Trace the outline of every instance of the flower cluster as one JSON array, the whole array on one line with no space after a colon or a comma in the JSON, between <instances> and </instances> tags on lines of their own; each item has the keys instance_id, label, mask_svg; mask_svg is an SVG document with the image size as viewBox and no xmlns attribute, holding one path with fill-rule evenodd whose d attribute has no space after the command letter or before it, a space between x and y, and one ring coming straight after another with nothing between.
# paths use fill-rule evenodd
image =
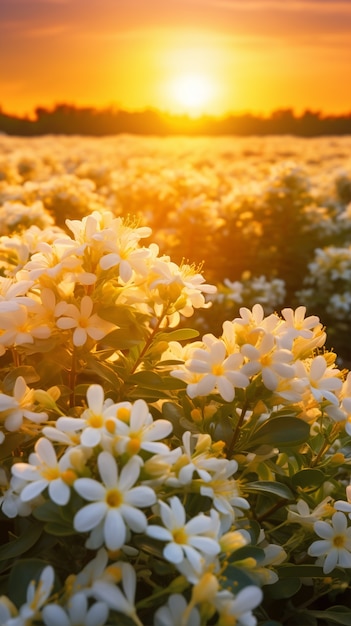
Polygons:
<instances>
[{"instance_id":1,"label":"flower cluster","mask_svg":"<svg viewBox=\"0 0 351 626\"><path fill-rule=\"evenodd\" d=\"M70 167L85 188L93 210L82 217L84 201L73 219L27 223L26 228L8 226L0 240L1 262L0 291L0 529L0 623L6 626L67 626L82 623L92 626L223 626L288 625L294 623L348 623L351 576L351 373L339 366L336 354L326 348L328 337L318 315L309 313L305 306L283 307L280 313L264 309L270 302L243 304L234 315L222 322L220 331L200 333L185 324L195 311L210 312L216 288L206 283L199 266L170 259L151 238L152 230L141 221L125 219L93 202L98 194L118 197L121 206L128 196L120 171L111 172L104 161L99 169L94 160L82 163L72 151ZM245 201L229 187L221 172L213 172L211 184L198 173L206 169L206 145L194 168L162 170L155 158L140 155L129 178L131 202L139 201L162 175L167 184L148 197L159 206L193 187L193 198L184 198L182 217L196 231L200 213L207 228L213 219L215 233L232 225ZM302 170L292 164L273 167L268 183L251 187L251 206L265 212L273 204L279 217L289 205L296 211L314 198L320 202ZM29 194L36 169L52 168L48 163L22 156L15 169L9 162L4 196L21 182ZM278 304L284 286L275 278L261 278L254 283L269 301L275 292ZM65 195L58 180L37 186L74 204L75 193ZM264 223L241 214L242 227L257 235ZM230 221L222 222L223 209L213 188L220 180ZM244 294L233 281L226 281L226 288ZM95 177L94 186L83 182L88 174ZM58 163L61 154L52 154L53 162Z\"/></svg>"}]
</instances>

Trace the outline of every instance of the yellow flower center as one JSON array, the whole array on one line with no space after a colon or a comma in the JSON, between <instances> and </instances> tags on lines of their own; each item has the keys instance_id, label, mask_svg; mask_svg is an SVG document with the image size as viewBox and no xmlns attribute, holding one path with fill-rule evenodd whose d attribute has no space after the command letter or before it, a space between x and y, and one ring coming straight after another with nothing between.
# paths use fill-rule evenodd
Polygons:
<instances>
[{"instance_id":1,"label":"yellow flower center","mask_svg":"<svg viewBox=\"0 0 351 626\"><path fill-rule=\"evenodd\" d=\"M113 434L114 433L116 428L116 424L114 420L112 419L107 419L105 423L105 427L107 431L111 434Z\"/></svg>"},{"instance_id":2,"label":"yellow flower center","mask_svg":"<svg viewBox=\"0 0 351 626\"><path fill-rule=\"evenodd\" d=\"M129 422L130 414L130 409L126 407L119 407L117 411L117 418L121 421L128 423Z\"/></svg>"},{"instance_id":3,"label":"yellow flower center","mask_svg":"<svg viewBox=\"0 0 351 626\"><path fill-rule=\"evenodd\" d=\"M122 572L121 568L116 565L111 565L106 568L105 573L113 579L115 583L119 583L122 579Z\"/></svg>"},{"instance_id":4,"label":"yellow flower center","mask_svg":"<svg viewBox=\"0 0 351 626\"><path fill-rule=\"evenodd\" d=\"M106 501L109 507L113 508L117 508L122 504L123 500L122 494L116 489L112 489L107 492L106 497Z\"/></svg>"},{"instance_id":5,"label":"yellow flower center","mask_svg":"<svg viewBox=\"0 0 351 626\"><path fill-rule=\"evenodd\" d=\"M345 537L342 535L336 535L333 539L333 545L337 548L341 548L344 546L345 542Z\"/></svg>"},{"instance_id":6,"label":"yellow flower center","mask_svg":"<svg viewBox=\"0 0 351 626\"><path fill-rule=\"evenodd\" d=\"M102 427L104 422L103 417L99 414L92 414L88 419L87 421L89 425L93 428L100 428Z\"/></svg>"},{"instance_id":7,"label":"yellow flower center","mask_svg":"<svg viewBox=\"0 0 351 626\"><path fill-rule=\"evenodd\" d=\"M81 328L87 328L89 325L89 318L88 318L84 316L80 316L78 321L80 329Z\"/></svg>"},{"instance_id":8,"label":"yellow flower center","mask_svg":"<svg viewBox=\"0 0 351 626\"><path fill-rule=\"evenodd\" d=\"M139 452L141 445L140 439L138 435L132 435L127 445L126 449L129 454L136 454Z\"/></svg>"},{"instance_id":9,"label":"yellow flower center","mask_svg":"<svg viewBox=\"0 0 351 626\"><path fill-rule=\"evenodd\" d=\"M212 373L216 376L220 376L224 374L224 368L222 364L214 364L211 369L212 369Z\"/></svg>"},{"instance_id":10,"label":"yellow flower center","mask_svg":"<svg viewBox=\"0 0 351 626\"><path fill-rule=\"evenodd\" d=\"M182 545L187 543L187 535L184 529L182 528L180 528L173 531L173 538L175 543L180 544Z\"/></svg>"},{"instance_id":11,"label":"yellow flower center","mask_svg":"<svg viewBox=\"0 0 351 626\"><path fill-rule=\"evenodd\" d=\"M69 469L61 473L61 477L62 479L67 485L72 486L74 483L77 476L75 472L73 470Z\"/></svg>"},{"instance_id":12,"label":"yellow flower center","mask_svg":"<svg viewBox=\"0 0 351 626\"><path fill-rule=\"evenodd\" d=\"M270 354L266 354L261 357L260 360L262 367L268 367L271 365L272 361L272 357Z\"/></svg>"},{"instance_id":13,"label":"yellow flower center","mask_svg":"<svg viewBox=\"0 0 351 626\"><path fill-rule=\"evenodd\" d=\"M60 477L60 472L58 466L56 467L49 467L44 469L42 473L43 478L47 479L45 480L51 481L56 479Z\"/></svg>"}]
</instances>

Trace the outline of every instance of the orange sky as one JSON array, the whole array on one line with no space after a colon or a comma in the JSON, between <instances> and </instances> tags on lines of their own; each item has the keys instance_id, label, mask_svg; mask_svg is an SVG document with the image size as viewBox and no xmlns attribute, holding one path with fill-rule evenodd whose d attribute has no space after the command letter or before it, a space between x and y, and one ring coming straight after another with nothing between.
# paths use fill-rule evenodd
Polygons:
<instances>
[{"instance_id":1,"label":"orange sky","mask_svg":"<svg viewBox=\"0 0 351 626\"><path fill-rule=\"evenodd\" d=\"M0 104L6 112L22 114L32 112L37 105L50 106L61 102L101 107L112 105L131 110L153 107L172 112L206 113L220 115L229 112L267 113L279 108L293 107L298 114L306 108L332 113L351 112L351 0L0 0ZM193 94L186 94L185 76L191 81L205 81L205 86L198 83L197 101L192 102Z\"/></svg>"}]
</instances>

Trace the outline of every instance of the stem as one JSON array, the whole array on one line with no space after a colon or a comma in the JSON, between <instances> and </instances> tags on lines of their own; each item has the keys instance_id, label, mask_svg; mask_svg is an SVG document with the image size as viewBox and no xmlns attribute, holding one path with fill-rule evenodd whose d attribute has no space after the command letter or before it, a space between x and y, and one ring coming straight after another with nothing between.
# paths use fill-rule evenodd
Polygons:
<instances>
[{"instance_id":1,"label":"stem","mask_svg":"<svg viewBox=\"0 0 351 626\"><path fill-rule=\"evenodd\" d=\"M139 365L142 361L159 329L162 322L165 316L165 314L163 314L159 319L156 324L152 332L146 341L145 345L144 346L134 364L131 370L130 375L132 375L136 370Z\"/></svg>"},{"instance_id":2,"label":"stem","mask_svg":"<svg viewBox=\"0 0 351 626\"><path fill-rule=\"evenodd\" d=\"M10 351L12 352L12 356L15 367L20 367L21 363L20 355L19 354L15 348L14 348Z\"/></svg>"},{"instance_id":3,"label":"stem","mask_svg":"<svg viewBox=\"0 0 351 626\"><path fill-rule=\"evenodd\" d=\"M268 517L273 513L290 502L285 499L281 499L273 505L273 506L260 516L255 519L260 523ZM291 503L295 502L292 499ZM276 530L276 528L273 529Z\"/></svg>"},{"instance_id":4,"label":"stem","mask_svg":"<svg viewBox=\"0 0 351 626\"><path fill-rule=\"evenodd\" d=\"M335 440L335 433L337 436L338 432L338 428L337 423L333 428L331 434L330 432L330 437L325 437L325 439L324 443L316 456L312 461L311 463L311 467L315 467L318 463L322 457L325 452L331 447Z\"/></svg>"},{"instance_id":5,"label":"stem","mask_svg":"<svg viewBox=\"0 0 351 626\"><path fill-rule=\"evenodd\" d=\"M245 402L242 408L241 413L234 431L232 438L228 447L227 457L229 460L232 456L237 438L239 434L239 431L243 423L244 419L248 406L247 402Z\"/></svg>"}]
</instances>

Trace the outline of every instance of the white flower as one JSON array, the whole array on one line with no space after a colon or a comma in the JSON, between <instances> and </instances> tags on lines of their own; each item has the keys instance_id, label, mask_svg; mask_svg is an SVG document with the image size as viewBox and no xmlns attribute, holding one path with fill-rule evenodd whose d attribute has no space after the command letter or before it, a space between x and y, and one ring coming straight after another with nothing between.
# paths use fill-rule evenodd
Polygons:
<instances>
[{"instance_id":1,"label":"white flower","mask_svg":"<svg viewBox=\"0 0 351 626\"><path fill-rule=\"evenodd\" d=\"M326 359L323 355L319 355L313 358L308 368L307 364L300 361L295 362L296 371L296 375L301 378L307 378L311 393L317 402L321 402L325 399L332 403L334 405L338 405L339 403L337 396L333 392L342 389L342 381L340 377L340 371L336 368L328 366Z\"/></svg>"},{"instance_id":2,"label":"white flower","mask_svg":"<svg viewBox=\"0 0 351 626\"><path fill-rule=\"evenodd\" d=\"M48 419L47 414L43 412L37 413L32 410L34 406L34 390L28 387L23 377L19 376L16 380L13 391L13 396L9 396L6 394L0 393L0 420L5 422L5 428L9 431L15 431L21 428L24 418L35 423L40 423Z\"/></svg>"},{"instance_id":3,"label":"white flower","mask_svg":"<svg viewBox=\"0 0 351 626\"><path fill-rule=\"evenodd\" d=\"M169 500L170 506L159 500L160 514L163 526L157 525L149 525L146 530L146 534L158 540L168 542L163 551L164 558L172 563L177 564L181 562L186 558L196 570L200 570L201 566L201 561L204 554L214 556L220 552L220 547L218 542L206 534L211 533L214 529L214 524L213 520L202 513L195 516L186 523L186 512L178 497L174 496Z\"/></svg>"},{"instance_id":4,"label":"white flower","mask_svg":"<svg viewBox=\"0 0 351 626\"><path fill-rule=\"evenodd\" d=\"M351 568L351 527L347 527L347 518L342 512L338 511L333 515L331 523L324 521L317 521L314 525L314 530L321 539L312 543L308 550L310 556L318 557L317 563L323 563L323 570L325 574L329 573L336 567L347 568Z\"/></svg>"},{"instance_id":5,"label":"white flower","mask_svg":"<svg viewBox=\"0 0 351 626\"><path fill-rule=\"evenodd\" d=\"M39 496L35 499L28 502L23 502L21 498L21 491L27 484L26 480L17 478L16 476L12 476L9 487L0 498L0 504L2 512L9 518L14 518L18 516L26 516L30 515L34 507L42 502L42 498Z\"/></svg>"},{"instance_id":6,"label":"white flower","mask_svg":"<svg viewBox=\"0 0 351 626\"><path fill-rule=\"evenodd\" d=\"M184 597L179 594L172 594L168 599L167 604L162 606L155 612L154 619L154 626L201 626L200 615L196 607L193 607L184 623L183 615L187 607L187 603Z\"/></svg>"},{"instance_id":7,"label":"white flower","mask_svg":"<svg viewBox=\"0 0 351 626\"><path fill-rule=\"evenodd\" d=\"M59 329L74 329L73 336L73 344L77 347L83 346L89 337L95 341L99 341L115 328L116 326L104 320L96 314L92 314L94 304L92 299L88 296L84 296L81 301L80 308L73 304L66 304L63 300L58 306L56 310L56 314L60 313L61 316L57 319L56 324ZM62 310L59 308L62 303Z\"/></svg>"},{"instance_id":8,"label":"white flower","mask_svg":"<svg viewBox=\"0 0 351 626\"><path fill-rule=\"evenodd\" d=\"M295 522L303 526L312 528L315 522L324 517L328 516L333 508L330 502L332 498L328 496L311 511L309 505L305 501L301 499L297 501L296 505L291 505L287 507L288 513L288 520L291 522Z\"/></svg>"},{"instance_id":9,"label":"white flower","mask_svg":"<svg viewBox=\"0 0 351 626\"><path fill-rule=\"evenodd\" d=\"M249 504L245 498L241 497L237 482L232 477L239 467L234 459L223 464L213 475L209 481L204 483L200 488L201 495L206 496L212 499L213 505L220 514L225 515L229 515L234 521L236 513L238 516L242 515L241 509L249 510Z\"/></svg>"},{"instance_id":10,"label":"white flower","mask_svg":"<svg viewBox=\"0 0 351 626\"><path fill-rule=\"evenodd\" d=\"M136 614L135 603L136 581L136 575L134 567L129 562L116 562L107 568L106 572L111 572L110 580L107 578L94 581L92 585L92 593L95 598L104 602L111 609L122 613L131 617L137 626L143 626ZM123 591L118 587L116 583L121 583Z\"/></svg>"},{"instance_id":11,"label":"white flower","mask_svg":"<svg viewBox=\"0 0 351 626\"><path fill-rule=\"evenodd\" d=\"M0 623L2 626L6 626L15 620L16 618L15 616L18 614L16 606L13 604L11 600L5 596L0 596Z\"/></svg>"},{"instance_id":12,"label":"white flower","mask_svg":"<svg viewBox=\"0 0 351 626\"><path fill-rule=\"evenodd\" d=\"M312 329L318 325L320 320L316 315L305 317L307 308L304 306L298 306L295 311L290 308L284 308L281 312L283 317L286 321L281 325L281 334L289 338L290 344L289 348L291 349L292 342L296 337L300 336L306 339L310 339L313 337L313 333Z\"/></svg>"},{"instance_id":13,"label":"white flower","mask_svg":"<svg viewBox=\"0 0 351 626\"><path fill-rule=\"evenodd\" d=\"M49 597L53 587L54 581L54 569L50 566L46 566L42 571L38 582L31 581L27 589L26 603L21 606L19 610L18 616L11 619L6 622L9 626L26 626L33 623L36 618L41 608Z\"/></svg>"},{"instance_id":14,"label":"white flower","mask_svg":"<svg viewBox=\"0 0 351 626\"><path fill-rule=\"evenodd\" d=\"M155 503L156 499L155 493L150 487L144 486L133 487L139 477L140 471L140 465L136 458L132 457L122 469L118 477L118 468L115 458L108 452L104 451L98 455L98 466L102 482L89 478L80 478L75 481L74 487L80 496L92 503L83 507L74 517L74 528L79 532L93 531L88 546L98 548L105 542L108 549L117 550L125 543L128 528L135 532L144 532L147 526L147 518L140 508L149 506Z\"/></svg>"},{"instance_id":15,"label":"white flower","mask_svg":"<svg viewBox=\"0 0 351 626\"><path fill-rule=\"evenodd\" d=\"M80 443L84 446L92 448L99 444L104 434L114 434L117 423L114 417L114 410L109 410L113 403L111 399L104 399L104 391L101 385L95 384L91 384L88 389L86 395L88 408L84 410L80 418L66 417L60 417L56 422L56 428L60 431L70 434L81 430Z\"/></svg>"},{"instance_id":16,"label":"white flower","mask_svg":"<svg viewBox=\"0 0 351 626\"><path fill-rule=\"evenodd\" d=\"M37 320L35 316L30 315L30 310L23 305L19 305L17 310L1 311L0 326L1 333L0 336L0 344L5 347L14 345L33 344L35 339L47 339L51 333L50 327Z\"/></svg>"},{"instance_id":17,"label":"white flower","mask_svg":"<svg viewBox=\"0 0 351 626\"><path fill-rule=\"evenodd\" d=\"M275 336L271 332L263 335L261 341L255 346L248 344L243 345L241 349L241 354L249 360L242 369L250 375L258 373L262 373L262 380L266 388L270 390L275 390L279 383L280 378L292 378L295 374L295 370L292 364L293 358L291 351L277 347Z\"/></svg>"},{"instance_id":18,"label":"white flower","mask_svg":"<svg viewBox=\"0 0 351 626\"><path fill-rule=\"evenodd\" d=\"M204 482L209 482L213 473L220 471L227 462L226 459L216 458L211 450L212 441L210 435L206 434L192 434L187 430L183 435L182 439L183 445L183 454L177 458L173 468L173 473L167 480L167 484L174 486L189 484L193 479L195 471Z\"/></svg>"},{"instance_id":19,"label":"white flower","mask_svg":"<svg viewBox=\"0 0 351 626\"><path fill-rule=\"evenodd\" d=\"M243 589L235 596L226 591L219 592L215 599L215 605L223 621L226 617L229 623L234 623L238 626L255 626L258 622L251 612L262 602L263 594L260 588L253 585L249 585ZM229 622L229 619L234 621Z\"/></svg>"},{"instance_id":20,"label":"white flower","mask_svg":"<svg viewBox=\"0 0 351 626\"><path fill-rule=\"evenodd\" d=\"M219 340L215 340L205 349L198 349L194 350L193 357L185 364L190 372L201 375L200 380L194 384L188 385L187 392L190 397L203 396L207 395L216 390L225 401L230 402L235 398L235 387L244 388L249 384L249 379L239 369L243 362L243 357L239 353L227 355L226 347L223 341Z\"/></svg>"},{"instance_id":21,"label":"white flower","mask_svg":"<svg viewBox=\"0 0 351 626\"><path fill-rule=\"evenodd\" d=\"M44 607L42 611L42 618L46 626L80 626L84 623L84 626L103 626L106 622L109 612L107 605L103 602L96 602L88 608L88 600L85 594L81 592L74 595L69 599L65 609L57 604L49 604Z\"/></svg>"},{"instance_id":22,"label":"white flower","mask_svg":"<svg viewBox=\"0 0 351 626\"><path fill-rule=\"evenodd\" d=\"M31 453L29 457L29 463L15 463L11 469L14 476L26 480L28 484L21 490L21 501L27 502L35 498L47 488L51 500L59 505L65 505L69 501L70 495L70 487L76 478L76 474L71 465L69 457L67 454L61 457L59 461L57 459L55 449L49 440L42 438L35 443L35 453Z\"/></svg>"},{"instance_id":23,"label":"white flower","mask_svg":"<svg viewBox=\"0 0 351 626\"><path fill-rule=\"evenodd\" d=\"M118 409L119 405L116 405L117 425L116 432L117 436L116 451L120 454L126 452L131 455L137 454L141 449L156 454L163 454L169 452L168 446L164 443L156 441L168 437L172 430L172 425L168 420L158 419L154 421L149 411L148 406L144 400L138 399L131 408L129 420L123 421L118 418ZM124 405L120 407L123 409Z\"/></svg>"}]
</instances>

